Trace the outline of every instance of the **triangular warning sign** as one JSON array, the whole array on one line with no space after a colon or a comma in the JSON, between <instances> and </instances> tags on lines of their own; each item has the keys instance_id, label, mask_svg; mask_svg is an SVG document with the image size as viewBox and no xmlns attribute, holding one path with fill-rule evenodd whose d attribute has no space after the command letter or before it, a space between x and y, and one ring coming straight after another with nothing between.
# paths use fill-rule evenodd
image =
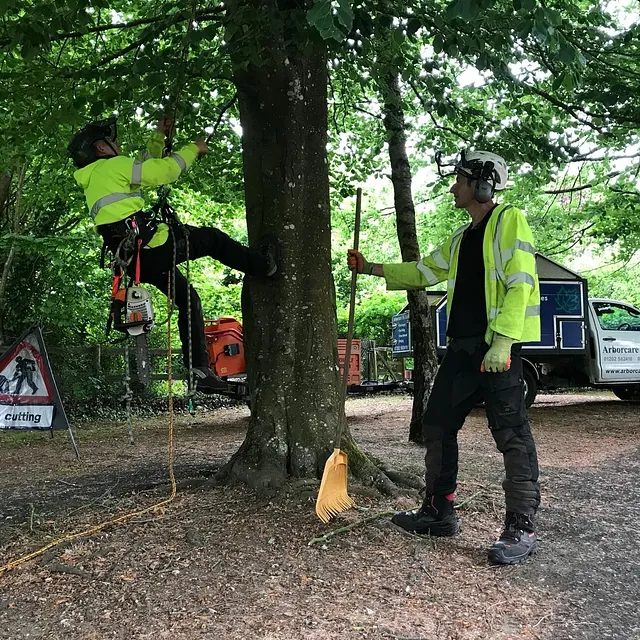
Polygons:
<instances>
[{"instance_id":1,"label":"triangular warning sign","mask_svg":"<svg viewBox=\"0 0 640 640\"><path fill-rule=\"evenodd\" d=\"M40 429L68 429L69 425L54 379L47 354L41 329L37 326L29 328L0 358L0 430L13 429L27 430Z\"/></svg>"}]
</instances>

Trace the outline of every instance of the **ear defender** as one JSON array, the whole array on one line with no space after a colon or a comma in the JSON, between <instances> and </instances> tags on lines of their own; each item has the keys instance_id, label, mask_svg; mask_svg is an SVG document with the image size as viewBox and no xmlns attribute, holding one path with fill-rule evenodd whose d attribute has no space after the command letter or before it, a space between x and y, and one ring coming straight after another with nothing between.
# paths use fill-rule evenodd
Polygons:
<instances>
[{"instance_id":1,"label":"ear defender","mask_svg":"<svg viewBox=\"0 0 640 640\"><path fill-rule=\"evenodd\" d=\"M474 196L477 201L481 203L485 203L492 199L495 193L495 178L494 163L490 161L485 161L482 167L481 174L476 181Z\"/></svg>"},{"instance_id":2,"label":"ear defender","mask_svg":"<svg viewBox=\"0 0 640 640\"><path fill-rule=\"evenodd\" d=\"M495 191L494 187L488 182L484 180L478 179L476 183L474 195L475 198L478 202L483 203L487 202L492 199Z\"/></svg>"}]
</instances>

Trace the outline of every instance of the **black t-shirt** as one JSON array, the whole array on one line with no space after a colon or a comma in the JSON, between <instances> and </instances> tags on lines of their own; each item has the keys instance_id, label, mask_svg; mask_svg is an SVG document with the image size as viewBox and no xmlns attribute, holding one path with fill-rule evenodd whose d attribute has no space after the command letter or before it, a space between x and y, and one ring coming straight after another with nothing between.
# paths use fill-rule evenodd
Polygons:
<instances>
[{"instance_id":1,"label":"black t-shirt","mask_svg":"<svg viewBox=\"0 0 640 640\"><path fill-rule=\"evenodd\" d=\"M456 280L450 315L447 330L447 337L454 338L484 336L488 326L487 321L485 287L485 271L483 255L483 242L485 230L495 205L476 227L470 227L464 232L460 242Z\"/></svg>"}]
</instances>

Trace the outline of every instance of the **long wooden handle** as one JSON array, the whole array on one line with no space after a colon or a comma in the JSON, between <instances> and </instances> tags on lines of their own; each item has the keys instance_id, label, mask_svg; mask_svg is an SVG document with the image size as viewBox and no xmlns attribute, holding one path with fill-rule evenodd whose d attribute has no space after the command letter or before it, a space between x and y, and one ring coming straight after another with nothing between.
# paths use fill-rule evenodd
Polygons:
<instances>
[{"instance_id":1,"label":"long wooden handle","mask_svg":"<svg viewBox=\"0 0 640 640\"><path fill-rule=\"evenodd\" d=\"M345 357L343 369L342 388L342 396L340 401L339 416L334 448L340 448L340 443L346 424L346 411L345 407L349 377L350 360L353 336L357 279L357 268L352 271L350 296L348 325ZM358 188L356 195L356 205L353 248L358 251L361 214L362 188Z\"/></svg>"}]
</instances>

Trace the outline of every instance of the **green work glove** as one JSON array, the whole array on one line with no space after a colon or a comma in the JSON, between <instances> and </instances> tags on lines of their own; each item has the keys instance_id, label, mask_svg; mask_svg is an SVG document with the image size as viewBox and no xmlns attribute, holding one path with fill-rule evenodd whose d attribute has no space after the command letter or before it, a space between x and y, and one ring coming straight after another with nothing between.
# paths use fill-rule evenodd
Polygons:
<instances>
[{"instance_id":1,"label":"green work glove","mask_svg":"<svg viewBox=\"0 0 640 640\"><path fill-rule=\"evenodd\" d=\"M483 360L481 367L481 372L494 372L492 373L504 372L510 368L511 360L511 348L515 340L499 334L495 334L492 343Z\"/></svg>"}]
</instances>

